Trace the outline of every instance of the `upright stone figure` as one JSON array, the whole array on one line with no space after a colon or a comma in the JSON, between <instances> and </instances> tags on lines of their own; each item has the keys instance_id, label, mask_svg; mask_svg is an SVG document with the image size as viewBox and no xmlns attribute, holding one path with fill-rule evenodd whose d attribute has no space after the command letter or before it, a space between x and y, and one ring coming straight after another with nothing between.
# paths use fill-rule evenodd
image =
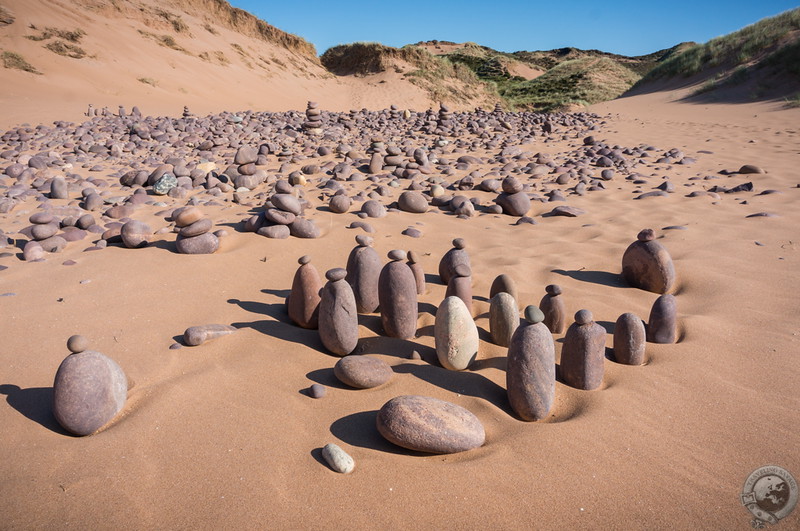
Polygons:
<instances>
[{"instance_id":1,"label":"upright stone figure","mask_svg":"<svg viewBox=\"0 0 800 531\"><path fill-rule=\"evenodd\" d=\"M513 278L506 274L499 274L494 280L490 288L489 298L491 299L498 293L505 292L511 295L516 300L518 300L517 286Z\"/></svg>"},{"instance_id":2,"label":"upright stone figure","mask_svg":"<svg viewBox=\"0 0 800 531\"><path fill-rule=\"evenodd\" d=\"M637 235L637 240L628 247L623 255L622 262L622 275L628 284L635 287L656 293L663 294L668 293L673 290L676 278L673 262L669 253L663 245L655 240L655 232L651 229L644 229Z\"/></svg>"},{"instance_id":3,"label":"upright stone figure","mask_svg":"<svg viewBox=\"0 0 800 531\"><path fill-rule=\"evenodd\" d=\"M563 333L566 327L566 311L562 296L562 290L559 285L551 284L546 287L546 295L541 299L539 308L544 313L544 325L554 334L559 334Z\"/></svg>"},{"instance_id":4,"label":"upright stone figure","mask_svg":"<svg viewBox=\"0 0 800 531\"><path fill-rule=\"evenodd\" d=\"M466 264L460 263L455 266L453 273L448 282L445 296L457 296L462 300L470 313L472 313L472 280L470 267Z\"/></svg>"},{"instance_id":5,"label":"upright stone figure","mask_svg":"<svg viewBox=\"0 0 800 531\"><path fill-rule=\"evenodd\" d=\"M362 234L355 237L357 245L348 256L346 281L351 285L355 297L358 313L372 313L376 311L379 305L378 284L382 266L378 253L372 248L373 238Z\"/></svg>"},{"instance_id":6,"label":"upright stone figure","mask_svg":"<svg viewBox=\"0 0 800 531\"><path fill-rule=\"evenodd\" d=\"M346 356L355 350L358 340L358 317L355 300L352 289L345 279L346 271L342 267L329 270L326 274L327 283L323 289L319 309L319 332L322 343L329 351L340 356Z\"/></svg>"},{"instance_id":7,"label":"upright stone figure","mask_svg":"<svg viewBox=\"0 0 800 531\"><path fill-rule=\"evenodd\" d=\"M619 363L629 365L640 365L644 363L646 336L644 324L640 318L632 313L623 313L617 320L615 324L613 338L613 347L615 360Z\"/></svg>"},{"instance_id":8,"label":"upright stone figure","mask_svg":"<svg viewBox=\"0 0 800 531\"><path fill-rule=\"evenodd\" d=\"M537 307L531 305L525 308L525 322L519 326L512 337L508 352L507 377L507 393L512 408L523 420L534 421L546 418L553 405L555 394L555 348L552 334L543 323L544 315Z\"/></svg>"},{"instance_id":9,"label":"upright stone figure","mask_svg":"<svg viewBox=\"0 0 800 531\"><path fill-rule=\"evenodd\" d=\"M499 346L508 347L512 337L518 326L520 321L517 303L512 295L504 291L497 293L491 298L489 316L490 328L490 332L493 342Z\"/></svg>"},{"instance_id":10,"label":"upright stone figure","mask_svg":"<svg viewBox=\"0 0 800 531\"><path fill-rule=\"evenodd\" d=\"M388 255L390 262L383 267L379 279L379 299L382 323L386 336L404 339L413 338L417 330L418 305L416 283L413 272L403 260L406 258L406 252L402 250L393 250Z\"/></svg>"},{"instance_id":11,"label":"upright stone figure","mask_svg":"<svg viewBox=\"0 0 800 531\"><path fill-rule=\"evenodd\" d=\"M647 327L647 341L653 343L670 344L676 342L677 332L677 313L676 300L674 296L670 294L666 294L657 298L652 307Z\"/></svg>"},{"instance_id":12,"label":"upright stone figure","mask_svg":"<svg viewBox=\"0 0 800 531\"><path fill-rule=\"evenodd\" d=\"M81 336L71 336L68 341L67 345L72 354L63 360L57 371L53 386L54 397L53 410L56 419L63 428L76 435L83 436L94 433L114 418L124 406L127 396L128 385L126 376L118 364L106 356L98 352L88 350L88 341Z\"/></svg>"},{"instance_id":13,"label":"upright stone figure","mask_svg":"<svg viewBox=\"0 0 800 531\"><path fill-rule=\"evenodd\" d=\"M408 265L414 275L418 295L423 295L426 290L426 283L424 270L419 262L419 259L415 251L408 251L407 255L408 259Z\"/></svg>"},{"instance_id":14,"label":"upright stone figure","mask_svg":"<svg viewBox=\"0 0 800 531\"><path fill-rule=\"evenodd\" d=\"M304 255L297 261L300 265L295 274L290 294L288 298L288 313L291 320L300 327L310 329L318 329L318 315L320 300L320 291L323 285L318 272L310 262L310 256Z\"/></svg>"},{"instance_id":15,"label":"upright stone figure","mask_svg":"<svg viewBox=\"0 0 800 531\"><path fill-rule=\"evenodd\" d=\"M566 384L578 389L587 390L593 390L601 385L604 371L605 343L605 329L594 322L592 314L589 310L582 309L575 314L575 321L567 331L562 351L560 364L562 377Z\"/></svg>"},{"instance_id":16,"label":"upright stone figure","mask_svg":"<svg viewBox=\"0 0 800 531\"><path fill-rule=\"evenodd\" d=\"M464 370L473 362L477 355L479 346L479 337L476 325L466 306L460 298L455 296L448 296L441 304L436 312L434 329L435 345L437 356L443 367L450 370Z\"/></svg>"},{"instance_id":17,"label":"upright stone figure","mask_svg":"<svg viewBox=\"0 0 800 531\"><path fill-rule=\"evenodd\" d=\"M457 238L453 240L453 248L448 251L442 258L439 265L439 274L441 282L446 285L448 284L450 279L454 274L456 265L463 264L469 267L470 263L469 255L465 249L466 242L461 238Z\"/></svg>"}]
</instances>

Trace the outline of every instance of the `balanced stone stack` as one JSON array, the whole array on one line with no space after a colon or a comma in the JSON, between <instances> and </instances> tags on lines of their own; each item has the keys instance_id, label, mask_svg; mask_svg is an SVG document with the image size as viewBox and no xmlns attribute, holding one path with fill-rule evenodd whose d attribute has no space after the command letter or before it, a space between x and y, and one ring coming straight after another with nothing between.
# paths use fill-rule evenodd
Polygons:
<instances>
[{"instance_id":1,"label":"balanced stone stack","mask_svg":"<svg viewBox=\"0 0 800 531\"><path fill-rule=\"evenodd\" d=\"M668 293L673 290L676 279L675 269L670 255L666 248L655 240L655 232L651 229L643 229L637 236L637 240L628 247L623 255L622 262L622 276L632 286L656 293L663 294Z\"/></svg>"},{"instance_id":2,"label":"balanced stone stack","mask_svg":"<svg viewBox=\"0 0 800 531\"><path fill-rule=\"evenodd\" d=\"M320 236L319 228L311 220L301 217L304 210L303 205L298 198L290 193L280 191L271 196L264 214L263 224L257 229L257 233L269 238L284 239L290 235L300 238L316 238ZM281 180L276 185L276 190L284 190L279 187ZM282 183L288 187L288 183Z\"/></svg>"},{"instance_id":3,"label":"balanced stone stack","mask_svg":"<svg viewBox=\"0 0 800 531\"><path fill-rule=\"evenodd\" d=\"M438 125L443 128L450 127L452 124L452 113L447 105L443 103L440 103L440 108L438 114Z\"/></svg>"},{"instance_id":4,"label":"balanced stone stack","mask_svg":"<svg viewBox=\"0 0 800 531\"><path fill-rule=\"evenodd\" d=\"M63 237L56 235L59 231L59 220L48 212L44 211L38 212L30 216L29 220L33 225L30 230L32 241L28 242L23 249L23 256L26 261L32 261L44 258L44 252L57 253L62 251L68 242Z\"/></svg>"},{"instance_id":5,"label":"balanced stone stack","mask_svg":"<svg viewBox=\"0 0 800 531\"><path fill-rule=\"evenodd\" d=\"M319 308L318 326L320 338L324 346L332 353L341 356L346 356L354 351L358 342L358 317L355 300L352 289L345 279L347 272L342 268L327 270L326 277L328 281L322 290Z\"/></svg>"},{"instance_id":6,"label":"balanced stone stack","mask_svg":"<svg viewBox=\"0 0 800 531\"><path fill-rule=\"evenodd\" d=\"M378 285L379 304L383 329L387 336L403 339L409 339L414 337L417 329L418 305L416 282L412 271L404 261L407 253L403 250L391 250L388 255L390 262L384 266L380 273Z\"/></svg>"},{"instance_id":7,"label":"balanced stone stack","mask_svg":"<svg viewBox=\"0 0 800 531\"><path fill-rule=\"evenodd\" d=\"M201 210L193 205L176 209L173 213L172 217L179 231L176 243L178 252L182 254L211 254L217 251L219 247L219 236L209 231L214 227L212 221L204 216Z\"/></svg>"},{"instance_id":8,"label":"balanced stone stack","mask_svg":"<svg viewBox=\"0 0 800 531\"><path fill-rule=\"evenodd\" d=\"M401 117L402 113L399 110L398 106L394 104L393 103L390 107L390 116L393 120L397 120Z\"/></svg>"},{"instance_id":9,"label":"balanced stone stack","mask_svg":"<svg viewBox=\"0 0 800 531\"><path fill-rule=\"evenodd\" d=\"M352 249L348 258L346 268L347 272L346 281L351 285L355 298L358 313L372 313L377 310L379 303L378 288L382 265L378 254L373 247L373 238L365 235L357 235L356 240L357 246Z\"/></svg>"},{"instance_id":10,"label":"balanced stone stack","mask_svg":"<svg viewBox=\"0 0 800 531\"><path fill-rule=\"evenodd\" d=\"M471 316L472 312L472 282L471 269L468 264L458 263L455 267L446 289L445 297L455 296L461 299L464 303Z\"/></svg>"},{"instance_id":11,"label":"balanced stone stack","mask_svg":"<svg viewBox=\"0 0 800 531\"><path fill-rule=\"evenodd\" d=\"M442 258L439 264L438 270L441 282L446 285L448 284L450 279L455 273L455 267L460 264L470 267L470 261L469 256L465 248L466 244L464 239L457 238L452 241L454 247L446 253Z\"/></svg>"},{"instance_id":12,"label":"balanced stone stack","mask_svg":"<svg viewBox=\"0 0 800 531\"><path fill-rule=\"evenodd\" d=\"M250 191L263 182L263 177L256 167L258 160L258 150L250 146L241 146L237 151L234 157L234 163L237 167L236 174L233 179L234 186L237 188L246 188Z\"/></svg>"},{"instance_id":13,"label":"balanced stone stack","mask_svg":"<svg viewBox=\"0 0 800 531\"><path fill-rule=\"evenodd\" d=\"M563 380L566 384L578 389L587 390L593 390L601 385L604 371L605 345L605 329L593 321L592 313L588 310L582 309L575 314L575 322L567 330L561 356L560 366Z\"/></svg>"},{"instance_id":14,"label":"balanced stone stack","mask_svg":"<svg viewBox=\"0 0 800 531\"><path fill-rule=\"evenodd\" d=\"M303 129L310 134L322 134L322 122L321 111L318 107L318 102L309 101L307 105L306 114L306 120L302 125Z\"/></svg>"},{"instance_id":15,"label":"balanced stone stack","mask_svg":"<svg viewBox=\"0 0 800 531\"><path fill-rule=\"evenodd\" d=\"M387 170L391 171L395 168L404 164L404 158L402 155L402 151L399 147L395 146L388 146L386 149L387 154L384 158L384 167L388 167Z\"/></svg>"},{"instance_id":16,"label":"balanced stone stack","mask_svg":"<svg viewBox=\"0 0 800 531\"><path fill-rule=\"evenodd\" d=\"M288 313L291 320L300 327L310 329L318 329L318 316L320 300L320 291L323 287L319 274L316 269L310 262L310 257L306 255L297 260L300 265L295 274L287 304Z\"/></svg>"},{"instance_id":17,"label":"balanced stone stack","mask_svg":"<svg viewBox=\"0 0 800 531\"><path fill-rule=\"evenodd\" d=\"M545 287L546 293L540 302L539 308L544 313L544 325L554 334L559 334L563 333L566 327L566 311L562 296L562 288L558 285L552 284Z\"/></svg>"},{"instance_id":18,"label":"balanced stone stack","mask_svg":"<svg viewBox=\"0 0 800 531\"><path fill-rule=\"evenodd\" d=\"M63 360L58 369L53 383L53 412L56 419L63 428L76 435L83 436L94 433L110 422L124 406L127 397L128 383L124 372L116 362L99 352L88 350L88 341L83 336L71 336L66 344L72 354Z\"/></svg>"},{"instance_id":19,"label":"balanced stone stack","mask_svg":"<svg viewBox=\"0 0 800 531\"><path fill-rule=\"evenodd\" d=\"M544 315L536 306L528 306L525 310L525 322L517 328L511 339L508 352L507 377L507 393L512 408L523 420L532 421L545 419L553 405L555 394L555 348L552 335L543 323Z\"/></svg>"},{"instance_id":20,"label":"balanced stone stack","mask_svg":"<svg viewBox=\"0 0 800 531\"><path fill-rule=\"evenodd\" d=\"M512 216L521 217L526 215L531 207L531 202L529 196L523 190L523 186L515 176L508 176L502 180L502 188L503 192L497 197L496 202L502 208L504 213Z\"/></svg>"}]
</instances>

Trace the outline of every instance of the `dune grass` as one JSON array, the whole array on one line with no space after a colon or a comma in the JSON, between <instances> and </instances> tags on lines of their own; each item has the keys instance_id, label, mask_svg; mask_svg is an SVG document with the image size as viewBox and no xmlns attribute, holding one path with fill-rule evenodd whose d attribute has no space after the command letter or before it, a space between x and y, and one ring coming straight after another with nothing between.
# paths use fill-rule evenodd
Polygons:
<instances>
[{"instance_id":1,"label":"dune grass","mask_svg":"<svg viewBox=\"0 0 800 531\"><path fill-rule=\"evenodd\" d=\"M154 87L157 87L157 81L152 78L146 77L141 77L136 79L143 84L147 84L150 85Z\"/></svg>"},{"instance_id":2,"label":"dune grass","mask_svg":"<svg viewBox=\"0 0 800 531\"><path fill-rule=\"evenodd\" d=\"M46 27L45 29L41 30L39 35L26 35L27 40L40 41L48 40L54 37L76 44L80 42L82 38L87 34L83 29L67 30L51 27ZM31 25L31 29L38 29L33 25Z\"/></svg>"},{"instance_id":3,"label":"dune grass","mask_svg":"<svg viewBox=\"0 0 800 531\"><path fill-rule=\"evenodd\" d=\"M0 55L0 59L2 60L4 68L15 69L39 75L43 74L24 59L24 57L17 53L9 51L3 51Z\"/></svg>"},{"instance_id":4,"label":"dune grass","mask_svg":"<svg viewBox=\"0 0 800 531\"><path fill-rule=\"evenodd\" d=\"M86 56L85 50L73 44L70 44L60 40L56 40L46 44L44 47L49 50L59 55L76 59L80 59Z\"/></svg>"},{"instance_id":5,"label":"dune grass","mask_svg":"<svg viewBox=\"0 0 800 531\"><path fill-rule=\"evenodd\" d=\"M791 58L797 58L798 44L790 45L791 50L787 51L783 50L782 41L796 39L800 28L800 8L796 8L779 15L762 20L733 33L713 39L704 44L696 45L667 59L642 78L640 85L657 79L679 77L690 77L703 71L722 66L733 68L747 63L760 57L766 64L784 64L791 70L800 68L797 61L792 65Z\"/></svg>"}]
</instances>

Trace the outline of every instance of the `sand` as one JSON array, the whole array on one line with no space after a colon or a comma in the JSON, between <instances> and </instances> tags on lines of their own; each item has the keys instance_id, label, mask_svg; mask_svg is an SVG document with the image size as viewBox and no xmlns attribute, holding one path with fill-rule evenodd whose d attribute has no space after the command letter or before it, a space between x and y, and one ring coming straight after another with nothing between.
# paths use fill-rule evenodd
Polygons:
<instances>
[{"instance_id":1,"label":"sand","mask_svg":"<svg viewBox=\"0 0 800 531\"><path fill-rule=\"evenodd\" d=\"M326 353L317 332L290 325L283 307L299 257L308 254L319 271L343 266L360 230L346 228L357 216L326 212L312 183L305 188L323 238L272 240L240 230L250 208L229 202L201 207L228 235L215 255L187 256L174 253L174 233L156 235L148 248L83 252L97 237L76 242L39 264L21 261L19 248L2 249L0 299L0 424L4 430L0 454L0 512L4 528L369 528L430 529L748 527L752 517L739 501L744 481L754 469L771 463L800 476L798 324L797 172L799 110L784 110L779 103L695 105L680 102L681 93L667 91L617 100L592 108L604 121L593 134L599 141L631 148L646 142L662 152L676 147L697 160L694 164L641 166L639 172L669 177L677 189L670 196L632 200L633 186L618 174L605 191L569 197L567 203L587 212L578 218L541 217L559 203L532 203L536 226L513 226L514 217L486 214L463 220L435 209L422 215L395 212L370 222L382 260L390 249L415 249L430 281L419 305L418 337L410 341L383 337L378 314L361 315L358 351L386 361L396 373L388 384L365 391L338 384L331 369L339 358ZM521 306L538 303L547 284L560 284L569 315L586 307L609 332L619 314L630 311L645 319L657 295L625 286L619 276L622 252L646 226L654 229L673 257L678 276L679 342L671 345L647 344L646 365L631 368L606 360L602 389L586 392L557 383L555 405L547 422L525 423L513 416L505 392L505 349L488 342L488 292L494 277L504 272L517 280ZM122 366L131 384L124 412L100 433L78 439L65 433L52 416L52 383L69 337L77 332ZM375 428L376 411L388 400L403 393L431 396L463 406L478 416L487 431L484 447L447 456L420 456L385 442ZM480 357L468 371L452 372L437 366L433 340L434 315L446 289L437 282L436 267L454 237L465 237L471 257L476 321L481 335ZM17 92L3 92L3 125L80 119L76 98L44 102L39 81L7 79ZM348 92L294 80L260 92L259 109L305 108L306 93L327 110L349 109ZM176 100L148 90L109 96L96 103L138 105L149 114L180 111ZM234 325L238 331L198 347L169 348L189 326L210 323ZM0 217L0 227L17 242L38 204L32 199ZM336 474L323 462L321 448L335 442L356 460L353 474ZM207 100L198 112L246 109L241 91L234 87ZM576 148L582 138L553 139L522 146L526 152L557 154ZM752 180L755 192L687 199L688 192L717 185L730 187ZM160 207L143 206L135 215L156 230L168 226ZM354 104L378 109L412 105L378 93ZM725 176L745 164L759 165L767 174ZM307 389L316 382L328 387L325 398L311 399ZM400 234L409 225L422 230L418 240ZM796 511L782 523L791 529L800 517ZM304 92L281 100L295 86L304 86ZM487 192L466 192L488 204ZM777 217L745 218L762 211ZM556 335L557 360L564 335ZM408 359L414 349L423 360ZM271 157L271 173L280 165Z\"/></svg>"}]
</instances>

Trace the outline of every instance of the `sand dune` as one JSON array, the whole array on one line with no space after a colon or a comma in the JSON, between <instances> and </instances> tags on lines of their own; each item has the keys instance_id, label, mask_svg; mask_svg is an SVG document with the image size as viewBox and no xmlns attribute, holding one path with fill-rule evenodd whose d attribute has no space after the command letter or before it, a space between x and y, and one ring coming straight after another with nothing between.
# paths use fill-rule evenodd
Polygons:
<instances>
[{"instance_id":1,"label":"sand dune","mask_svg":"<svg viewBox=\"0 0 800 531\"><path fill-rule=\"evenodd\" d=\"M567 204L587 211L576 218L542 216L562 202L532 202L533 225L514 225L516 217L486 212L496 195L477 190L447 192L477 198L478 215L464 220L433 206L426 215L392 211L384 218L360 220L357 201L349 214L328 211L324 172L312 175L301 191L310 204L306 214L323 232L319 239L271 240L243 230L244 220L262 207L273 186L264 183L234 203L232 191L213 196L200 187L183 199L153 195L132 217L147 222L156 234L145 249L116 246L85 252L100 236L94 233L35 264L20 259L25 227L44 202L34 195L0 216L0 228L14 243L0 250L0 394L2 496L0 506L5 528L371 528L428 529L746 527L752 518L739 500L744 480L758 467L772 463L800 475L797 318L798 136L799 111L775 104L697 105L677 102L683 93L664 91L593 106L595 130L561 126L524 144L508 142L528 155L547 154L560 164L572 158L588 134L611 147L654 146L653 156L632 168L648 179L640 187L619 170L602 191L567 195ZM137 36L138 23L86 21L86 50L109 58L126 50L140 60L98 70L95 59L72 60L79 76L61 71L63 58L20 36L38 15L63 28L78 24L52 2L29 12L20 2L5 2L23 15L5 31L44 76L4 70L2 126L80 120L84 104L140 106L145 114L179 116L184 103L201 116L207 112L300 109L312 98L325 110L426 107L426 97L386 78L329 80L314 62L287 51L274 52L306 69L250 69L229 49L230 66L169 64L174 51ZM647 345L645 366L630 367L606 360L602 389L582 392L558 381L554 407L548 420L528 424L515 417L506 395L506 349L489 342L488 295L493 278L504 272L517 280L520 306L539 303L547 284L561 284L569 316L586 307L609 333L620 313L633 312L645 320L657 295L627 286L620 276L622 253L646 226L672 254L677 273L678 343ZM382 262L391 249L415 249L430 282L420 299L417 337L408 341L383 336L379 314L359 315L359 353L385 360L395 373L389 384L357 391L338 382L331 369L339 358L327 353L316 332L292 325L283 308L300 255L309 255L319 272L344 266L359 229L346 228L353 221L369 221ZM53 378L72 334L81 334L123 368L131 384L123 413L97 434L80 438L68 435L52 416ZM389 399L406 393L436 397L466 407L483 422L487 442L477 450L451 455L419 455L386 442L374 427L377 410ZM482 343L477 361L466 372L447 371L437 363L432 325L446 288L438 282L437 265L455 237L464 237L472 260L474 312ZM185 203L194 196L216 227L229 231L215 255L177 255L168 211ZM442 177L450 184L474 171L501 174L502 139L520 132L497 127L498 144L490 148L466 133L437 149L438 133L384 139L390 146L407 140L453 161L468 152L487 161ZM342 162L334 150L341 139L299 134L292 160L268 154L265 172L283 177L309 163ZM46 176L73 174L106 182L100 189L108 197L132 193L118 184L119 159L107 159L99 173L80 165L48 168ZM233 325L238 331L200 346L170 349L187 327L210 323ZM321 458L321 447L335 441L357 461L352 475L335 474ZM195 19L184 14L194 36L184 44L193 54L217 44ZM541 177L519 174L539 194L556 186L557 169ZM687 197L691 192L738 185L752 181L753 192ZM656 163L657 157L675 147L695 163ZM46 200L53 209L78 205L81 183L64 199ZM637 200L634 191L650 191L668 179L675 192ZM344 181L349 196L390 182ZM390 206L411 181L400 179L379 201ZM229 146L214 153L221 167L230 163L236 150ZM328 387L325 398L311 399L307 390L314 382ZM764 168L763 174L736 173L746 163ZM355 131L347 142L368 142L369 131ZM111 34L120 36L113 50L99 47ZM421 239L400 234L409 225L422 231ZM135 81L145 75L161 81L155 88ZM321 145L335 152L319 157L311 148ZM3 175L0 190L6 193L14 180ZM555 335L557 360L565 336ZM796 512L782 523L790 528L798 521ZM271 140L255 134L254 145ZM762 211L775 216L747 218ZM266 91L255 80L269 80Z\"/></svg>"}]
</instances>

